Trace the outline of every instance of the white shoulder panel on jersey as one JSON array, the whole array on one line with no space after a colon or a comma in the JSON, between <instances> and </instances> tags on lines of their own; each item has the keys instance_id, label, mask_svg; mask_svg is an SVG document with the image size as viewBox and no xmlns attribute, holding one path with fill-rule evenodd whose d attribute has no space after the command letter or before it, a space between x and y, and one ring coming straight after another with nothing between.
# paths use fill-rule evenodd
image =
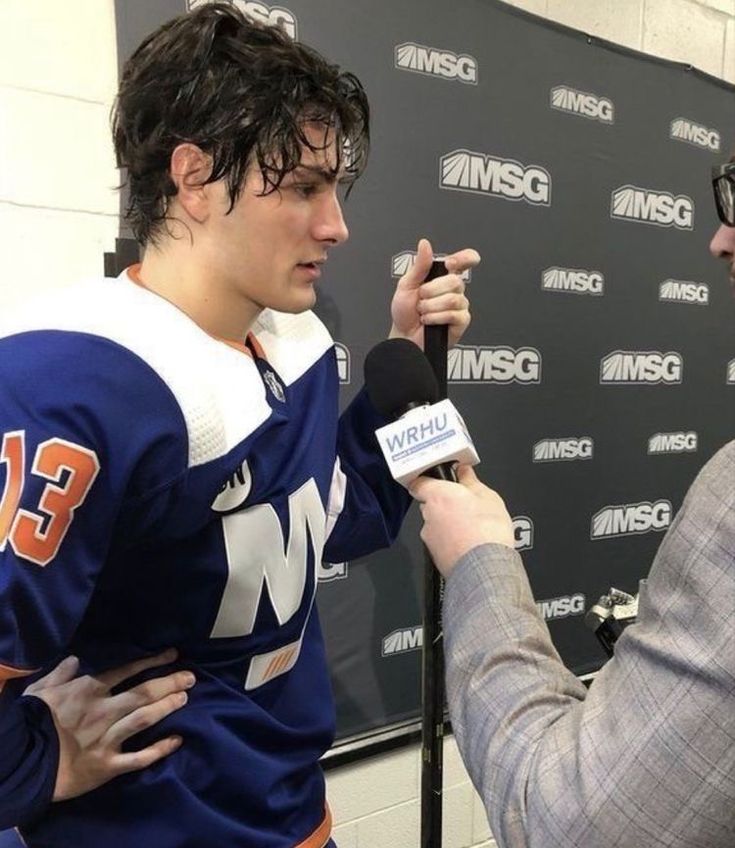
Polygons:
<instances>
[{"instance_id":1,"label":"white shoulder panel on jersey","mask_svg":"<svg viewBox=\"0 0 735 848\"><path fill-rule=\"evenodd\" d=\"M253 360L245 354L208 335L184 313L164 299L134 283L124 274L116 279L100 279L65 288L14 312L0 321L0 337L36 330L58 330L91 334L113 341L140 357L155 371L176 398L186 423L189 441L189 467L197 466L222 456L243 440L271 415L265 390Z\"/></svg>"},{"instance_id":2,"label":"white shoulder panel on jersey","mask_svg":"<svg viewBox=\"0 0 735 848\"><path fill-rule=\"evenodd\" d=\"M252 331L263 350L268 361L272 364L286 385L290 385L298 379L334 345L333 341L327 329L318 317L311 311L292 314L265 309L254 323Z\"/></svg>"}]
</instances>

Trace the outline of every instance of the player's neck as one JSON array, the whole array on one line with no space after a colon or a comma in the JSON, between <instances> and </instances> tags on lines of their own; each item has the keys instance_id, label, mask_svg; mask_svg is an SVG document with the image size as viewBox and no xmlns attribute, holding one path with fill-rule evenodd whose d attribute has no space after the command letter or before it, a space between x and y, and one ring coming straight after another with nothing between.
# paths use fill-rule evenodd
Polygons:
<instances>
[{"instance_id":1,"label":"player's neck","mask_svg":"<svg viewBox=\"0 0 735 848\"><path fill-rule=\"evenodd\" d=\"M139 280L146 288L164 298L183 311L208 334L226 340L244 340L252 325L263 309L228 287L224 281L218 280L206 263L201 263L190 253L183 257L177 249L158 249L149 247L145 251L139 271Z\"/></svg>"}]
</instances>

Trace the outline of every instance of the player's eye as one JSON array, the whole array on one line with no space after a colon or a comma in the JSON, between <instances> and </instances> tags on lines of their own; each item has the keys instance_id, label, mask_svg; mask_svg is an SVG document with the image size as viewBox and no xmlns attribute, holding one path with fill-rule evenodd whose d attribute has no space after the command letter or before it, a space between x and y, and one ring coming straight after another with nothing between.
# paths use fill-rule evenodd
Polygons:
<instances>
[{"instance_id":1,"label":"player's eye","mask_svg":"<svg viewBox=\"0 0 735 848\"><path fill-rule=\"evenodd\" d=\"M311 183L296 183L293 187L298 194L305 198L309 198L316 194L319 188L317 183L309 182Z\"/></svg>"}]
</instances>

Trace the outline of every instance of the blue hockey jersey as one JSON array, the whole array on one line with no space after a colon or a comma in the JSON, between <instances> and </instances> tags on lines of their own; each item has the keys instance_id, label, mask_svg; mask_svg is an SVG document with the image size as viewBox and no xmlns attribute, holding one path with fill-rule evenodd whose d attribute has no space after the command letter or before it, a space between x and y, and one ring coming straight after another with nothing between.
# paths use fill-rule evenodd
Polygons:
<instances>
[{"instance_id":1,"label":"blue hockey jersey","mask_svg":"<svg viewBox=\"0 0 735 848\"><path fill-rule=\"evenodd\" d=\"M0 701L0 826L16 825L9 817L23 810L21 833L30 847L73 846L82 848L320 848L329 840L330 822L318 759L334 739L334 709L315 601L317 563L358 557L392 542L409 503L406 493L390 480L372 434L382 423L362 391L338 421L336 361L331 337L312 312L293 316L264 310L244 346L211 338L182 311L123 276L72 287L0 323L0 675L7 680ZM133 740L133 749L174 733L184 738L180 750L146 770L125 775L76 799L50 804L57 764L53 726L44 703L21 694L31 678L14 675L43 672L72 652L90 674L172 646L180 651L173 668L192 669L198 680L185 707Z\"/></svg>"}]
</instances>

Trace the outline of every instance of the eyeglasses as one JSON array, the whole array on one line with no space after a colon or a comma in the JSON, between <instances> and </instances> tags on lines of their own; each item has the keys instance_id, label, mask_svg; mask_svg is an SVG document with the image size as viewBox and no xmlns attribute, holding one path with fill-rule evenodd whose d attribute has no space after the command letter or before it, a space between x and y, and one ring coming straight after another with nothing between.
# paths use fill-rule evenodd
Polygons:
<instances>
[{"instance_id":1,"label":"eyeglasses","mask_svg":"<svg viewBox=\"0 0 735 848\"><path fill-rule=\"evenodd\" d=\"M735 161L712 168L712 181L717 211L720 221L727 226L735 227Z\"/></svg>"}]
</instances>

